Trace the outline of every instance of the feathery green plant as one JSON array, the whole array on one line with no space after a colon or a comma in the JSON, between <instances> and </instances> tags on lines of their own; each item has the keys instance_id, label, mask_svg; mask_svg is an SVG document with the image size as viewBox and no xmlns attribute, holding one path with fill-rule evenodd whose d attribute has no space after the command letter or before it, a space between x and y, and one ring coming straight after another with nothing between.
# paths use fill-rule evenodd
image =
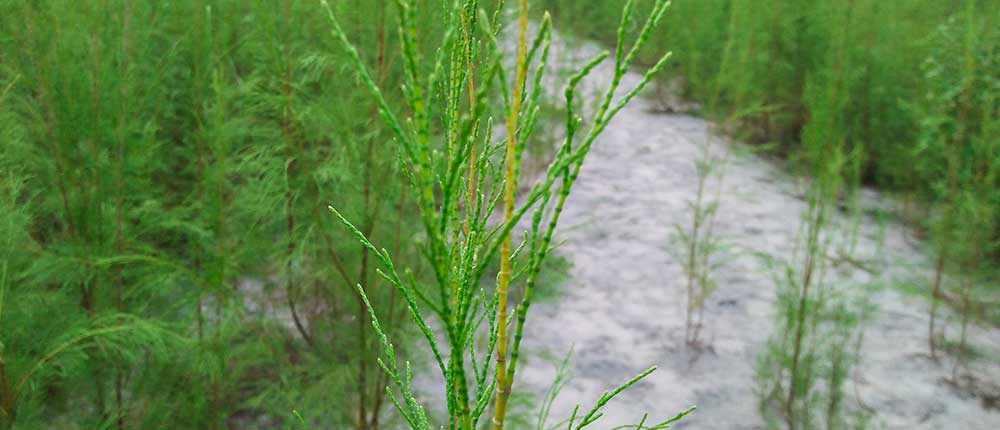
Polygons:
<instances>
[{"instance_id":1,"label":"feathery green plant","mask_svg":"<svg viewBox=\"0 0 1000 430\"><path fill-rule=\"evenodd\" d=\"M778 311L776 329L760 359L757 371L761 413L771 427L783 427L790 430L820 428L832 429L845 428L842 386L856 357L849 356L849 346L857 338L864 307L848 306L842 290L825 279L829 251L836 236L833 230L838 201L842 195L857 199L857 193L845 192L844 187L858 184L849 180L858 171L849 169L850 159L857 151L850 150L843 124L844 118L842 107L848 99L845 89L845 76L854 64L846 55L847 32L852 20L851 11L847 5L830 11L829 35L834 48L827 60L830 64L829 73L815 77L810 83L806 103L814 116L803 132L804 158L814 172L807 195L807 205L803 213L794 259L779 266ZM853 243L851 231L844 233L844 241Z\"/></svg>"},{"instance_id":2,"label":"feathery green plant","mask_svg":"<svg viewBox=\"0 0 1000 430\"><path fill-rule=\"evenodd\" d=\"M0 41L0 183L20 190L10 202L19 230L12 242L4 243L6 291L1 336L8 368L21 372L22 361L45 354L49 339L60 339L120 320L162 329L163 338L180 337L167 354L147 354L144 345L123 342L133 356L94 347L100 339L84 341L60 362L72 366L46 366L22 400L16 423L19 428L78 427L147 428L168 422L178 427L219 429L234 425L284 425L293 406L308 412L308 421L340 427L377 428L383 401L381 374L370 365L376 344L363 325L368 312L351 286L374 276L363 247L338 229L324 207L336 195L347 213L371 227L371 236L391 243L400 262L413 256L412 199L404 194L393 154L375 150L390 132L379 125L368 97L351 85L340 65L346 57L325 36L327 18L316 14L316 1L248 2L224 0L147 3L118 0L99 2L4 0ZM350 31L373 28L361 18L380 15L380 1L335 6L352 17ZM373 65L399 41L376 28L361 41ZM391 288L375 287L370 295L389 322L399 319L400 304ZM401 81L400 65L384 62L380 78L389 87ZM392 324L395 337L408 339L407 328ZM343 195L352 188L369 192ZM18 337L33 330L35 338Z\"/></svg>"},{"instance_id":3,"label":"feathery green plant","mask_svg":"<svg viewBox=\"0 0 1000 430\"><path fill-rule=\"evenodd\" d=\"M970 293L974 284L987 275L998 246L997 238L982 233L996 230L1000 208L1000 195L997 191L1000 147L1000 131L997 127L997 113L1000 106L1000 32L986 30L977 14L976 3L970 1L963 16L953 17L937 29L931 39L932 50L921 66L927 81L926 99L921 105L924 119L921 129L922 137L914 153L930 160L915 167L918 174L939 178L934 181L930 196L936 210L928 225L936 261L930 292L931 305L928 339L931 356L936 357L940 335L936 326L939 302L949 296L962 315L959 363L965 343L965 330L972 312ZM951 277L957 291L949 293L948 283ZM957 62L954 58L956 53L961 53Z\"/></svg>"},{"instance_id":4,"label":"feathery green plant","mask_svg":"<svg viewBox=\"0 0 1000 430\"><path fill-rule=\"evenodd\" d=\"M697 178L697 188L695 197L686 203L690 214L690 224L684 225L675 222L671 238L680 250L678 259L686 276L685 342L688 347L699 346L699 339L704 320L704 307L707 300L718 286L712 276L713 270L718 266L717 257L724 245L715 231L715 221L719 206L718 194L721 190L721 184L728 155L720 155L713 152L711 140L708 136L700 147L701 153L695 163L695 171ZM716 194L713 199L708 186L715 185ZM716 184L710 184L709 180L715 180Z\"/></svg>"},{"instance_id":5,"label":"feathery green plant","mask_svg":"<svg viewBox=\"0 0 1000 430\"><path fill-rule=\"evenodd\" d=\"M430 42L416 19L425 10L419 2L396 0L405 80L403 91L410 116L403 121L349 39L339 18L325 1L335 37L340 40L363 84L378 102L380 115L393 133L404 169L415 193L424 234L421 246L434 280L423 285L396 265L389 251L381 249L334 207L330 209L381 262L380 274L402 294L411 317L426 340L444 383L448 429L477 429L490 404L495 402L491 427L501 430L517 366L525 323L540 269L550 250L552 237L563 207L590 147L618 112L665 66L670 54L662 56L637 85L622 96L614 97L623 77L665 13L669 2L658 0L631 48L624 48L626 30L631 26L632 1L626 2L618 31L612 78L596 114L585 124L572 108L578 83L609 55L605 52L593 59L571 78L566 88L566 136L545 173L516 204L515 195L521 156L537 125L542 82L551 43L551 25L547 14L530 44L527 40L528 1L518 2L515 74L508 75L501 46L503 1L490 15L474 0L444 4L447 29L437 42ZM395 348L386 335L374 307L368 304L375 330L385 350L379 363L400 395L387 387L386 392L407 424L416 430L432 428L428 413L413 395L410 364L400 367ZM594 423L609 400L650 373L651 369L601 397L594 408L569 420L570 428L581 429ZM480 286L485 268L494 258L501 258L496 290L490 295ZM509 317L506 300L510 286L517 281L524 285L523 297ZM499 143L493 141L493 114L506 117L507 133ZM531 219L523 241L514 246L512 235L520 220ZM486 351L476 351L474 337L483 332L489 337ZM497 224L489 221L499 204L503 204L503 217ZM671 419L650 427L664 428L684 415L687 411ZM435 315L440 334L433 330L426 314ZM527 264L517 267L513 265L520 254L527 254ZM367 285L358 285L358 291L367 302ZM513 339L507 339L508 325L513 324Z\"/></svg>"}]
</instances>

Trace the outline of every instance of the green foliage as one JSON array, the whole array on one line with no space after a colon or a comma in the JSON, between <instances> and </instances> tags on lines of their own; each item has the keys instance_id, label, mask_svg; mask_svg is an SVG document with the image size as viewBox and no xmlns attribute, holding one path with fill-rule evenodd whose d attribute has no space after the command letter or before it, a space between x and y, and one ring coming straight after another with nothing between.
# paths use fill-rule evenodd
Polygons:
<instances>
[{"instance_id":1,"label":"green foliage","mask_svg":"<svg viewBox=\"0 0 1000 430\"><path fill-rule=\"evenodd\" d=\"M831 290L812 296L802 303L795 287L797 272L789 267L785 267L788 278L782 279L778 296L779 317L776 323L776 332L769 340L758 361L755 375L760 413L769 428L838 429L859 429L868 427L874 411L857 406L848 393L852 369L861 359L858 351L862 342L863 326L874 310L864 296L851 296L843 291ZM806 325L807 329L799 358L794 357L794 336L801 304L807 308ZM793 360L799 363L791 374ZM795 392L795 398L788 397L791 391Z\"/></svg>"},{"instance_id":2,"label":"green foliage","mask_svg":"<svg viewBox=\"0 0 1000 430\"><path fill-rule=\"evenodd\" d=\"M99 2L2 0L0 46L0 187L2 191L0 355L4 368L1 428L224 428L228 426L280 428L295 425L290 410L297 406L310 423L364 429L378 427L384 382L370 362L376 355L364 324L367 311L351 286L374 277L366 251L338 228L325 209L331 200L364 225L370 236L394 244L396 258L406 262L413 254L412 201L398 175L396 153L382 149L390 134L375 120L376 109L343 68L346 58L328 36L329 24L314 1L246 2L228 0L157 2ZM365 58L386 85L399 85L400 66L382 61L399 43L381 24L393 16L381 1L336 6L350 19L347 29L362 36ZM387 320L395 320L401 308L391 289L374 287L370 294ZM58 348L34 373L25 370ZM408 330L394 326L392 332L406 339ZM422 23L435 24L434 15L422 15ZM30 383L16 384L27 373Z\"/></svg>"},{"instance_id":3,"label":"green foliage","mask_svg":"<svg viewBox=\"0 0 1000 430\"><path fill-rule=\"evenodd\" d=\"M719 254L725 249L725 244L715 231L715 222L720 203L719 196L728 156L714 153L709 135L700 147L701 153L694 165L698 183L695 197L687 202L688 210L690 214L690 223L685 225L675 224L671 239L676 256L686 276L685 342L689 346L699 346L699 337L704 324L704 309L706 302L718 286L713 276L713 271L719 264ZM714 186L715 196L710 194L709 186Z\"/></svg>"},{"instance_id":4,"label":"green foliage","mask_svg":"<svg viewBox=\"0 0 1000 430\"><path fill-rule=\"evenodd\" d=\"M797 156L812 175L793 259L777 265L778 309L775 330L759 360L757 375L761 414L771 428L804 429L822 428L827 429L858 428L868 421L864 416L851 413L844 404L844 385L852 367L858 359L851 346L860 343L861 323L868 312L866 296L852 299L843 287L825 279L830 250L837 245L848 259L853 251L856 224L844 228L836 219L839 199L846 199L849 207L856 207L857 189L861 172L856 161L864 151L863 143L849 140L849 119L845 111L850 95L847 87L855 62L848 54L849 41L848 32L854 18L853 9L846 5L829 11L832 23L827 27L830 50L822 62L826 65L807 81L804 102L813 116L802 132L802 147ZM858 421L848 420L847 415L855 415Z\"/></svg>"},{"instance_id":5,"label":"green foliage","mask_svg":"<svg viewBox=\"0 0 1000 430\"><path fill-rule=\"evenodd\" d=\"M913 152L929 160L919 165L919 174L933 179L925 197L935 205L927 224L934 250L938 259L930 297L932 302L929 341L932 355L936 353L938 334L935 328L938 301L949 295L959 297L956 304L963 314L959 348L964 349L966 328L973 313L971 296L975 286L993 274L1000 237L982 233L997 231L1000 217L1000 134L1000 32L995 27L996 18L985 20L977 18L978 10L973 2L968 4L963 14L951 18L936 29L929 39L930 51L922 64L927 90L920 106L922 115L920 142Z\"/></svg>"},{"instance_id":6,"label":"green foliage","mask_svg":"<svg viewBox=\"0 0 1000 430\"><path fill-rule=\"evenodd\" d=\"M517 37L516 73L508 73L499 41L505 33L500 8L490 14L474 0L442 5L447 31L435 38L414 19L427 8L417 3L400 0L397 4L402 51L399 58L407 81L403 88L406 109L400 109L389 101L392 89L378 83L342 25L342 17L327 5L334 34L350 57L363 85L377 102L383 121L392 130L406 177L415 191L423 230L421 252L433 276L429 283L415 280L386 248L378 248L374 241L335 205L330 209L382 265L379 274L403 296L412 321L426 341L443 382L448 429L478 429L490 404L495 402L492 428L502 429L520 352L524 326L561 211L591 146L612 119L665 65L670 54L662 56L635 87L616 97L622 79L665 12L667 3L658 0L630 49L623 46L627 31L631 26L631 2L627 2L617 35L613 74L595 115L586 122L572 110L577 84L609 55L606 51L588 62L569 82L566 88L565 138L542 177L514 204L520 162L537 124L552 31L547 13L531 43L526 40L527 2L520 2ZM435 427L425 407L413 396L411 364L400 359L375 308L368 301L370 285L358 284L358 293L363 297L384 352L378 362L393 385L385 391L408 426L417 430ZM615 390L604 394L588 412L574 411L568 427L580 430L599 420L601 410L612 398L655 370L651 368ZM485 271L496 258L500 258L497 288L491 295L481 286ZM511 282L523 286L523 293L514 313L507 318L507 289ZM498 143L492 136L494 114L506 117L507 133ZM512 247L512 231L521 220L530 221L524 240ZM689 411L656 425L646 425L644 418L638 428L665 428ZM488 338L485 351L475 349L477 335ZM499 222L490 221L494 212L502 204L504 216ZM507 325L513 325L513 338L507 339Z\"/></svg>"}]
</instances>

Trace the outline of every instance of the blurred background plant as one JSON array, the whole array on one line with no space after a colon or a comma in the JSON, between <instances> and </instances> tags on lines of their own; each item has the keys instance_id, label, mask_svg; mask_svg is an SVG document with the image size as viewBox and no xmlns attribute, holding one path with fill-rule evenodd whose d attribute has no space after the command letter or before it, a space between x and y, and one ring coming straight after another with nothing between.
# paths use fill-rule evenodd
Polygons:
<instances>
[{"instance_id":1,"label":"blurred background plant","mask_svg":"<svg viewBox=\"0 0 1000 430\"><path fill-rule=\"evenodd\" d=\"M917 165L917 175L932 178L924 198L933 203L926 224L937 261L930 294L931 306L928 338L931 355L936 357L943 335L937 316L938 303L943 301L961 310L960 334L955 352L961 362L966 353L964 345L969 318L988 319L989 308L996 306L995 278L1000 238L996 234L1000 212L1000 192L997 187L1000 171L1000 31L996 27L997 20L979 20L976 2L969 2L964 10L938 25L928 37L929 50L920 67L926 82L925 98L915 107L921 115L919 139L913 150L914 156L927 160Z\"/></svg>"},{"instance_id":2,"label":"blurred background plant","mask_svg":"<svg viewBox=\"0 0 1000 430\"><path fill-rule=\"evenodd\" d=\"M695 173L697 177L697 189L695 197L686 203L690 219L688 225L674 224L671 236L671 247L685 274L686 291L685 312L685 342L688 347L703 348L700 336L704 327L704 309L707 301L718 286L712 272L721 264L721 255L725 250L725 242L715 230L715 224L720 205L720 196L729 152L719 154L710 135L706 135L705 141L699 146L701 153L695 163Z\"/></svg>"},{"instance_id":3,"label":"blurred background plant","mask_svg":"<svg viewBox=\"0 0 1000 430\"><path fill-rule=\"evenodd\" d=\"M2 423L9 428L154 428L168 421L176 428L291 428L291 407L297 407L309 421L342 428L379 429L385 379L374 365L373 341L365 326L367 312L352 286L373 281L369 294L392 333L405 338L407 329L395 325L401 308L393 290L378 284L365 249L338 227L325 206L336 199L370 236L390 245L400 262L415 257L413 201L399 175L395 152L384 149L390 137L376 119L376 107L357 87L316 1L243 2L226 0L159 2L108 1L101 2L3 0L0 4L0 120L3 126L0 166L3 195L2 308L0 319ZM384 85L399 86L400 66L385 60L399 43L389 24L395 13L380 0L335 5ZM29 366L56 349L60 351L23 382ZM428 28L441 27L431 11L418 18ZM158 343L139 335L154 330L170 334ZM128 327L128 334L101 335L110 327Z\"/></svg>"},{"instance_id":4,"label":"blurred background plant","mask_svg":"<svg viewBox=\"0 0 1000 430\"><path fill-rule=\"evenodd\" d=\"M859 358L852 352L861 335L863 316L872 312L864 306L871 291L867 288L858 289L859 299L851 300L850 288L827 281L826 271L830 269L830 252L838 242L854 243L856 223L844 226L832 222L840 207L854 207L857 194L859 169L852 169L863 150L864 142L850 141L844 123L848 120L843 111L851 96L844 85L855 64L848 55L848 29L852 28L853 9L845 2L841 7L829 9L827 32L831 49L824 60L826 67L808 79L805 103L810 109L811 119L802 132L800 162L808 164L809 182L793 259L775 265L777 288L777 313L774 331L760 357L756 373L761 415L770 428L805 429L821 429L863 428L865 414L846 408L844 386L852 367ZM839 246L852 259L853 245ZM850 420L850 416L861 417L861 421Z\"/></svg>"}]
</instances>

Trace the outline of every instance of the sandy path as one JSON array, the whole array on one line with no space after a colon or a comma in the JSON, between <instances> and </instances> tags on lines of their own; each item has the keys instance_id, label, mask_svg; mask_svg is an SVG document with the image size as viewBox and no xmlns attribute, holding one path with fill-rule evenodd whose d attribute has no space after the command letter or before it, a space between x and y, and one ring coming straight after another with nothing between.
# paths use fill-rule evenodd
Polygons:
<instances>
[{"instance_id":1,"label":"sandy path","mask_svg":"<svg viewBox=\"0 0 1000 430\"><path fill-rule=\"evenodd\" d=\"M709 136L707 121L690 116L654 114L648 101L640 100L624 110L598 141L586 161L562 219L558 239L566 242L556 251L574 264L557 300L536 305L528 320L525 348L529 353L515 389L543 392L554 376L554 365L542 356L562 356L573 346L572 379L556 402L552 418L564 418L576 403L591 405L603 392L655 363L660 369L610 405L600 427L635 422L645 410L660 418L693 404L700 409L678 427L693 429L762 429L754 393L754 364L772 328L775 294L773 275L752 250L785 259L790 258L804 203L801 197L804 185L763 158L738 150L738 145ZM927 303L886 286L898 279L928 279L928 259L914 243L905 239L906 228L891 221L881 223L865 215L861 221L856 258L869 261L877 269L873 275L846 264L829 270L827 281L870 289L878 313L866 328L861 361L847 387L878 412L878 421L891 429L999 429L1000 415L942 381L951 371L950 363L935 364L926 357ZM721 192L721 205L716 230L731 248L722 267L714 273L720 287L707 303L704 336L710 348L696 357L684 347L684 275L669 250L672 224L688 222L686 201L694 197L697 183L693 165L704 143L731 154ZM970 343L987 350L995 363L1000 336L997 330L973 328ZM864 206L892 208L877 192L865 191ZM591 45L561 51L574 62L597 50ZM996 364L982 363L973 366L978 373L999 381ZM626 78L624 89L639 78L634 72ZM952 336L957 330L954 321L949 323Z\"/></svg>"}]
</instances>

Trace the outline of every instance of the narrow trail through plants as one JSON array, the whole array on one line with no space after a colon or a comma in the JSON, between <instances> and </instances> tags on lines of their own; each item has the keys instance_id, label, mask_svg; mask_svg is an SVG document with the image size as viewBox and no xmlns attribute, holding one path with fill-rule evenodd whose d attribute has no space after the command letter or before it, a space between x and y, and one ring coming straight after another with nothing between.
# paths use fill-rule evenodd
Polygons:
<instances>
[{"instance_id":1,"label":"narrow trail through plants","mask_svg":"<svg viewBox=\"0 0 1000 430\"><path fill-rule=\"evenodd\" d=\"M717 136L711 123L690 115L654 113L654 103L645 99L626 108L596 142L567 204L557 238L561 243L555 252L571 262L569 277L555 300L537 304L527 323L525 345L528 355L514 388L543 394L555 376L555 363L572 348L571 379L556 399L549 424L569 415L575 403L593 403L602 393L655 363L659 370L610 404L603 427L636 421L647 410L655 417L695 404L699 409L678 427L689 429L763 429L757 410L754 375L757 359L774 324L776 276L763 257L791 259L804 202L805 180L786 173L774 162L741 149L741 145ZM1000 411L986 407L988 394L975 394L947 382L953 368L949 358L934 363L927 352L927 300L905 294L891 285L902 282L927 283L934 266L910 231L891 217L899 205L872 190L863 190L855 250L851 258L830 254L825 282L866 289L875 308L859 349L861 360L846 384L854 407L877 411L876 422L890 429L1000 429ZM702 347L695 351L684 344L685 305L684 272L670 250L670 233L675 223L686 223L689 216L686 204L696 193L695 161L703 144L731 153L719 194L720 206L715 229L727 246L713 275L720 286L706 303ZM973 325L969 342L982 355L970 363L968 372L983 387L1000 381L997 363L1000 330ZM558 38L554 43L554 57L567 65L577 64L599 49L588 42L570 47ZM587 84L595 90L611 69L606 63ZM849 226L852 218L840 211L832 224ZM954 315L946 315L951 338L959 330ZM629 88L640 76L632 71L621 88Z\"/></svg>"}]
</instances>

